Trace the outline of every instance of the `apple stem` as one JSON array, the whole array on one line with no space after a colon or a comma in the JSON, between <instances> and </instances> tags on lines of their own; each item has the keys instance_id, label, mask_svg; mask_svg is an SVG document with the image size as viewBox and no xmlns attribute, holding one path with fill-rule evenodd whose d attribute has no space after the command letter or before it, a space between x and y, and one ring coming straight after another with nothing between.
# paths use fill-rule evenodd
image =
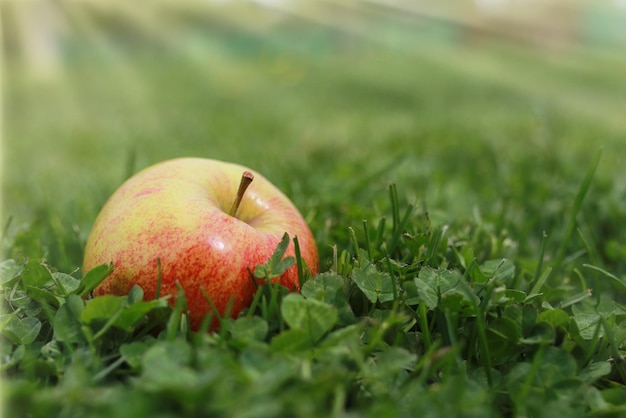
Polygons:
<instances>
[{"instance_id":1,"label":"apple stem","mask_svg":"<svg viewBox=\"0 0 626 418\"><path fill-rule=\"evenodd\" d=\"M231 216L236 217L236 215L242 199L248 187L254 178L253 174L247 170L243 172L237 193L234 201L229 213Z\"/></svg>"}]
</instances>

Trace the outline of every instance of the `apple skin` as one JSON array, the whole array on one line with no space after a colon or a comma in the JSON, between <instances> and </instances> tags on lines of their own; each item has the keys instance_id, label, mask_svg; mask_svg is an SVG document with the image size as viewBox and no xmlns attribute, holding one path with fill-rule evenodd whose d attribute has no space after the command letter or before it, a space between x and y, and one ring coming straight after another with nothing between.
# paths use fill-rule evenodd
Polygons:
<instances>
[{"instance_id":1,"label":"apple skin","mask_svg":"<svg viewBox=\"0 0 626 418\"><path fill-rule=\"evenodd\" d=\"M162 162L147 168L127 180L109 199L96 219L86 244L83 266L84 273L101 264L113 263L113 272L93 292L95 296L107 294L126 295L135 284L142 287L146 301L155 298L158 279L158 259L161 264L161 281L160 296L171 295L170 303L174 305L178 290L175 283L180 282L185 292L191 328L196 331L211 308L200 288L204 288L222 316L230 303L230 315L235 318L241 310L249 306L256 289L250 274L254 267L268 261L286 231L292 239L285 256L294 255L293 237L297 237L302 258L313 275L318 272L318 249L308 225L292 202L277 188L260 174L240 165L202 158L180 158ZM236 218L228 214L237 193L242 174L246 170L254 174L254 178L243 197ZM299 291L299 278L295 264L279 278L280 284L292 290ZM215 317L210 329L218 327Z\"/></svg>"}]
</instances>

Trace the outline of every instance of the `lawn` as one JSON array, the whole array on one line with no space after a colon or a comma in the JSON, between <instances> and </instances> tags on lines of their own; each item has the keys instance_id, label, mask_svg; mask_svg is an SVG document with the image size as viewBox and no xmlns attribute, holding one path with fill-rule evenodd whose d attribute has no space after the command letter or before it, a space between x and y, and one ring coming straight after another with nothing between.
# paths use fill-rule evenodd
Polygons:
<instances>
[{"instance_id":1,"label":"lawn","mask_svg":"<svg viewBox=\"0 0 626 418\"><path fill-rule=\"evenodd\" d=\"M47 71L34 72L18 36L17 2L3 5L2 20L5 49L3 88L2 241L0 339L3 402L7 416L302 417L446 416L615 417L626 415L626 232L626 181L622 175L626 146L625 58L615 46L594 43L584 36L556 46L475 33L464 26L373 7L341 7L334 3L300 14L241 3L150 7L63 4L55 14L55 54ZM180 156L206 157L239 163L261 172L289 196L308 221L320 251L320 275L309 278L299 297L273 285L260 286L256 305L214 333L190 333L181 317L181 305L173 309L157 301L142 301L140 288L110 304L79 298L88 293L81 268L84 245L96 215L108 197L129 176L152 163ZM104 271L93 271L89 280L103 279Z\"/></svg>"}]
</instances>

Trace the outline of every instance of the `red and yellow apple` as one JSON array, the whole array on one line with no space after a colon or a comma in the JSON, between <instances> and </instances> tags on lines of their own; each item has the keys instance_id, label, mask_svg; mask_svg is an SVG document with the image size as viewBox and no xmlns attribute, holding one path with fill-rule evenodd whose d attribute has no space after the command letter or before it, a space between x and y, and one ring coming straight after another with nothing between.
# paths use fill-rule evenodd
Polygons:
<instances>
[{"instance_id":1,"label":"red and yellow apple","mask_svg":"<svg viewBox=\"0 0 626 418\"><path fill-rule=\"evenodd\" d=\"M223 316L230 307L230 314L234 317L251 303L256 287L250 275L256 265L267 263L285 233L298 238L302 258L313 275L318 272L318 249L308 225L292 202L277 188L260 174L240 165L202 158L181 158L163 162L147 168L127 180L109 199L96 219L86 244L83 266L84 273L101 264L113 263L114 270L94 291L94 295L112 294L125 295L135 285L140 285L147 300L156 296L159 273L161 277L160 296L171 295L172 305L178 293L177 282L183 287L189 311L191 329L197 329L211 308L202 288ZM292 290L299 290L298 267L294 265L278 278L280 284ZM294 255L293 240L284 256Z\"/></svg>"}]
</instances>

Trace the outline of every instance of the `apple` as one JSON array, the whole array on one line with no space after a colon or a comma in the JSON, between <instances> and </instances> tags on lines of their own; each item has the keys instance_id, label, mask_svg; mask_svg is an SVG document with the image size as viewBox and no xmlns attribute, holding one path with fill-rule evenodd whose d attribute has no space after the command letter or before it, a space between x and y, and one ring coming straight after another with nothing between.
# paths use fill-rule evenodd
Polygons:
<instances>
[{"instance_id":1,"label":"apple","mask_svg":"<svg viewBox=\"0 0 626 418\"><path fill-rule=\"evenodd\" d=\"M107 294L126 295L135 284L144 290L144 299L156 298L159 274L161 278L160 296L171 295L172 306L178 293L177 282L183 287L187 303L191 328L198 329L203 319L213 309L202 290L206 292L221 315L229 312L233 318L251 303L256 288L250 272L258 265L268 261L285 233L298 239L301 256L312 275L318 272L318 249L308 225L290 199L259 173L239 165L215 160L198 158L180 158L162 162L141 171L122 184L109 199L96 219L86 244L83 266L84 272L104 263L113 263L113 272L93 290L95 296ZM276 280L290 290L299 291L298 267L294 265ZM294 244L292 239L284 256L294 255ZM211 329L218 325L214 318Z\"/></svg>"}]
</instances>

